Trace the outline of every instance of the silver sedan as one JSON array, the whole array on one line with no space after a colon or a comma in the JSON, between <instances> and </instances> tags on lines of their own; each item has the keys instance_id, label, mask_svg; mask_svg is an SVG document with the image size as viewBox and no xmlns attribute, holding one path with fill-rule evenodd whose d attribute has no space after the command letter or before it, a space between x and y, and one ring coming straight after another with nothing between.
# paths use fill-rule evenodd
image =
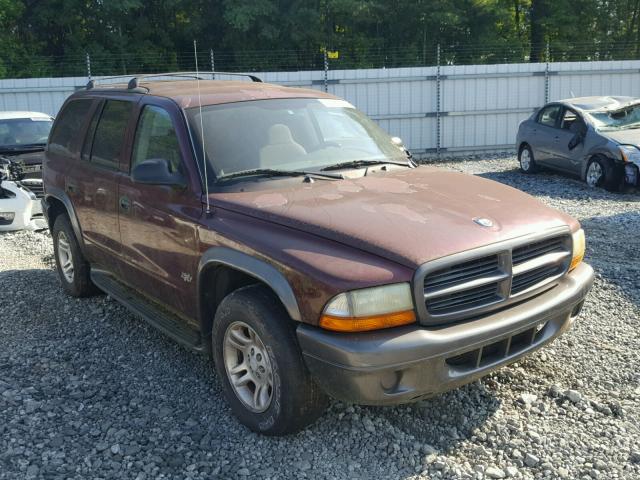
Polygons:
<instances>
[{"instance_id":1,"label":"silver sedan","mask_svg":"<svg viewBox=\"0 0 640 480\"><path fill-rule=\"evenodd\" d=\"M637 187L640 183L640 99L631 97L582 97L552 102L539 109L519 126L516 143L521 170L526 173L533 173L541 166L579 176L591 187L603 187L610 191L617 191L626 183Z\"/></svg>"}]
</instances>

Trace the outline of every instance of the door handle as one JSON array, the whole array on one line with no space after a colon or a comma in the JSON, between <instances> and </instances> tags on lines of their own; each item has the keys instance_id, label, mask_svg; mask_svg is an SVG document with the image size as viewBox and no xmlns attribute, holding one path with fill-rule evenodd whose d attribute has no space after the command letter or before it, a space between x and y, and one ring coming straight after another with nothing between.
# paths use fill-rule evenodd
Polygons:
<instances>
[{"instance_id":1,"label":"door handle","mask_svg":"<svg viewBox=\"0 0 640 480\"><path fill-rule=\"evenodd\" d=\"M126 211L128 211L130 207L130 202L128 198L129 197L123 196L121 197L120 198L119 203L121 210Z\"/></svg>"}]
</instances>

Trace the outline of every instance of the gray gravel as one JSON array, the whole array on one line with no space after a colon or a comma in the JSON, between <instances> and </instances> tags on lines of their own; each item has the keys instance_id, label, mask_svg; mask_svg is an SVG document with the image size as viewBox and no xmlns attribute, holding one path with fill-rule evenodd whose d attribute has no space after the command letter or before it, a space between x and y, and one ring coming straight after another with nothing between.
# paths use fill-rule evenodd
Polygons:
<instances>
[{"instance_id":1,"label":"gray gravel","mask_svg":"<svg viewBox=\"0 0 640 480\"><path fill-rule=\"evenodd\" d=\"M293 437L276 439L257 436L235 422L208 363L162 336L106 296L77 300L64 296L53 271L51 240L47 233L13 233L0 236L0 479L52 478L185 479L222 478L316 478L320 479L421 478L569 478L640 478L640 264L640 196L636 191L616 195L588 188L579 181L545 172L531 177L518 173L512 156L482 160L444 162L442 166L479 175L513 185L578 218L585 226L588 242L587 260L598 270L596 285L575 328L548 348L481 381L419 404L394 408L365 408L333 402L328 412L312 427Z\"/></svg>"}]
</instances>

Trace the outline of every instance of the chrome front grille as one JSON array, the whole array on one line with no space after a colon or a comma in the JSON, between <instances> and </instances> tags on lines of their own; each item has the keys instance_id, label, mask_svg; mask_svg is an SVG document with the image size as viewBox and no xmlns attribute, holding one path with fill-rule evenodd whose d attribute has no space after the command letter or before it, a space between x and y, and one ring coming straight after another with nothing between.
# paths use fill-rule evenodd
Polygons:
<instances>
[{"instance_id":1,"label":"chrome front grille","mask_svg":"<svg viewBox=\"0 0 640 480\"><path fill-rule=\"evenodd\" d=\"M568 232L560 234L536 236L527 240L511 241L448 257L424 264L418 271L415 284L419 317L423 324L442 324L473 317L508 305L553 286L558 279L568 270L572 252L571 237Z\"/></svg>"}]
</instances>

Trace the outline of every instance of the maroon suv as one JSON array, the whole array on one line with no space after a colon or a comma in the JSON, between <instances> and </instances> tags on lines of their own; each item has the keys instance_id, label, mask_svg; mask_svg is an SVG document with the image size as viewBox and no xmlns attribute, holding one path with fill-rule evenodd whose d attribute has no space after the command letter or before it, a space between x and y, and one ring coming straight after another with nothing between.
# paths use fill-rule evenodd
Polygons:
<instances>
[{"instance_id":1,"label":"maroon suv","mask_svg":"<svg viewBox=\"0 0 640 480\"><path fill-rule=\"evenodd\" d=\"M404 147L346 101L319 92L255 82L138 77L125 84L98 86L92 83L68 98L55 122L46 151L44 208L52 233L58 271L63 288L71 295L84 296L102 290L184 345L212 356L224 393L238 419L254 431L275 435L293 432L316 420L326 406L328 395L360 404L383 405L411 402L467 383L550 342L572 325L593 282L593 270L583 262L585 237L577 221L510 187L484 179L415 164Z\"/></svg>"}]
</instances>

